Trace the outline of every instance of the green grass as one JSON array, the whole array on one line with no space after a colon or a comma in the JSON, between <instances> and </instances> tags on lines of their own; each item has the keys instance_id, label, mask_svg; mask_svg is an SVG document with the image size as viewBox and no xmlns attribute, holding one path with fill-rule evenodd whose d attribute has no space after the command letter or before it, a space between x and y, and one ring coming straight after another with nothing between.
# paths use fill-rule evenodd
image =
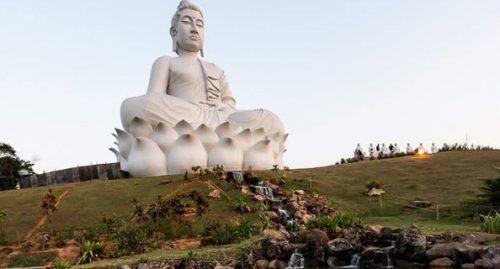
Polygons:
<instances>
[{"instance_id":1,"label":"green grass","mask_svg":"<svg viewBox=\"0 0 500 269\"><path fill-rule=\"evenodd\" d=\"M113 259L104 260L88 264L71 267L77 269L94 268L98 267L101 268L109 266L117 266L127 264L137 264L142 260L146 260L149 262L153 262L168 259L179 259L188 257L190 252L197 258L204 259L214 259L224 257L236 257L240 255L242 251L251 247L262 238L260 237L254 237L236 244L232 244L218 247L207 247L191 250L158 250L143 254L136 255Z\"/></svg>"},{"instance_id":2,"label":"green grass","mask_svg":"<svg viewBox=\"0 0 500 269\"><path fill-rule=\"evenodd\" d=\"M465 221L463 216L472 212L464 207L464 201L475 199L484 178L491 178L497 176L494 166L500 166L500 151L467 151L440 153L423 158L405 157L307 169L290 170L285 189L302 189L310 193L318 193L326 196L333 201L336 207L345 211L355 211L363 215L365 224L379 224L397 227L407 226L414 223L422 227L425 232L439 232L448 230L469 231L479 231L480 223ZM206 196L209 192L206 183L193 183L186 185L181 176L118 180L99 180L50 186L57 196L69 188L73 189L64 198L53 217L54 230L71 234L72 230L86 229L98 227L105 216L130 214L132 207L131 199L135 198L146 204L150 203L159 195L166 195L179 188L185 191L196 189ZM35 225L41 215L40 202L48 187L35 188L0 192L0 209L5 210L8 215L4 219L7 237L10 242L22 239ZM229 184L217 182L231 199L210 200L210 209L207 215L198 221L196 229L200 230L209 222L224 222L242 217L234 209L237 190L231 188ZM447 204L448 208L441 210L440 221L436 221L436 207L417 210L407 210L402 207L409 201L416 198ZM387 192L384 198L384 207L380 208L378 198L369 198L365 195L367 182L372 180L378 181ZM257 213L242 216L253 221L258 221ZM261 172L265 176L273 176L274 172ZM167 178L173 181L169 184L160 184ZM312 188L308 183L312 176ZM42 229L48 229L46 224Z\"/></svg>"},{"instance_id":3,"label":"green grass","mask_svg":"<svg viewBox=\"0 0 500 269\"><path fill-rule=\"evenodd\" d=\"M39 253L21 254L10 258L8 266L11 267L24 267L43 266L49 262L53 260L56 255L55 253L51 252L43 252Z\"/></svg>"}]
</instances>

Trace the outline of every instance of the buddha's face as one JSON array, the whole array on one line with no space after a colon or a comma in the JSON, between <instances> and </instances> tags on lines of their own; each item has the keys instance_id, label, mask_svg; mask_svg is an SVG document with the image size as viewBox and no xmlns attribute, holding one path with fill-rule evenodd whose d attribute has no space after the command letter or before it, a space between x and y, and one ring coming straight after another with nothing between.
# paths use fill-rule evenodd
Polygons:
<instances>
[{"instance_id":1,"label":"buddha's face","mask_svg":"<svg viewBox=\"0 0 500 269\"><path fill-rule=\"evenodd\" d=\"M180 12L180 17L176 29L175 34L173 37L176 41L179 48L185 51L192 52L196 52L200 51L203 47L204 35L204 21L202 15L197 11L190 9L185 9Z\"/></svg>"}]
</instances>

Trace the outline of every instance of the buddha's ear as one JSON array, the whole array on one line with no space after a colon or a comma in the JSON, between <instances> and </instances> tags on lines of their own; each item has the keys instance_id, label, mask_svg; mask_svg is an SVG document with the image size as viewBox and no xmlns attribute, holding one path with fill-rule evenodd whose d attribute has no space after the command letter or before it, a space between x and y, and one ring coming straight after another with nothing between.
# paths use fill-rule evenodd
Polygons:
<instances>
[{"instance_id":1,"label":"buddha's ear","mask_svg":"<svg viewBox=\"0 0 500 269\"><path fill-rule=\"evenodd\" d=\"M170 28L170 33L172 40L172 51L176 53L178 52L176 34L177 36L177 30L173 27Z\"/></svg>"}]
</instances>

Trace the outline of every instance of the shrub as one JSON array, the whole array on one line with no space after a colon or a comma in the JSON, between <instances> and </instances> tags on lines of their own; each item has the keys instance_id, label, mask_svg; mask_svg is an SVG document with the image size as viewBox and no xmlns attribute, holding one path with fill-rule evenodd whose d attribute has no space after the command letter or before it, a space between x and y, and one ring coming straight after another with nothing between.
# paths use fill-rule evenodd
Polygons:
<instances>
[{"instance_id":1,"label":"shrub","mask_svg":"<svg viewBox=\"0 0 500 269\"><path fill-rule=\"evenodd\" d=\"M119 255L128 255L142 253L146 252L148 245L149 240L147 240L153 236L152 230L148 227L135 227L129 225L125 227L118 230L113 236L116 241L116 249Z\"/></svg>"},{"instance_id":2,"label":"shrub","mask_svg":"<svg viewBox=\"0 0 500 269\"><path fill-rule=\"evenodd\" d=\"M250 211L249 209L248 202L248 197L242 194L239 194L236 198L235 208L238 212L242 213L246 213Z\"/></svg>"},{"instance_id":3,"label":"shrub","mask_svg":"<svg viewBox=\"0 0 500 269\"><path fill-rule=\"evenodd\" d=\"M253 225L250 221L242 220L239 225L223 224L225 225L218 224L214 224L208 225L203 233L204 237L208 237L208 240L204 240L204 244L212 243L216 245L222 245L231 243L238 242L243 239L246 239L251 237L258 232L254 224Z\"/></svg>"},{"instance_id":4,"label":"shrub","mask_svg":"<svg viewBox=\"0 0 500 269\"><path fill-rule=\"evenodd\" d=\"M97 259L104 254L105 247L105 243L103 242L94 242L86 241L80 248L81 256L77 264L88 263L92 262Z\"/></svg>"},{"instance_id":5,"label":"shrub","mask_svg":"<svg viewBox=\"0 0 500 269\"><path fill-rule=\"evenodd\" d=\"M63 260L58 260L60 261L55 261L52 265L53 268L56 269L70 269L71 267L71 263L69 261Z\"/></svg>"},{"instance_id":6,"label":"shrub","mask_svg":"<svg viewBox=\"0 0 500 269\"><path fill-rule=\"evenodd\" d=\"M379 188L383 185L378 182L374 180L369 181L366 185L366 187L368 191L374 188L380 189Z\"/></svg>"},{"instance_id":7,"label":"shrub","mask_svg":"<svg viewBox=\"0 0 500 269\"><path fill-rule=\"evenodd\" d=\"M335 233L347 228L354 227L362 225L362 218L357 215L353 213L347 212L338 212L333 215L321 215L315 218L311 219L308 223L308 227L311 229L317 228L320 229L327 230L328 232Z\"/></svg>"},{"instance_id":8,"label":"shrub","mask_svg":"<svg viewBox=\"0 0 500 269\"><path fill-rule=\"evenodd\" d=\"M498 212L494 212L496 213L491 213L487 215L481 215L482 222L481 226L481 230L482 232L493 233L500 233L500 213Z\"/></svg>"},{"instance_id":9,"label":"shrub","mask_svg":"<svg viewBox=\"0 0 500 269\"><path fill-rule=\"evenodd\" d=\"M36 253L22 254L12 257L9 262L8 266L11 267L28 267L43 266L54 259L56 255L54 252L44 252L40 253Z\"/></svg>"},{"instance_id":10,"label":"shrub","mask_svg":"<svg viewBox=\"0 0 500 269\"><path fill-rule=\"evenodd\" d=\"M214 224L212 225L208 225L205 230L203 234L204 236L208 236L215 245L223 245L235 242L238 238L238 233L236 227L229 224L222 225L218 224Z\"/></svg>"},{"instance_id":11,"label":"shrub","mask_svg":"<svg viewBox=\"0 0 500 269\"><path fill-rule=\"evenodd\" d=\"M494 208L496 207L500 207L500 176L498 176L499 177L489 179L485 179L483 187L481 187L482 194L478 195L478 197L480 197L484 199L485 203ZM498 173L500 174L500 168L496 168Z\"/></svg>"}]
</instances>

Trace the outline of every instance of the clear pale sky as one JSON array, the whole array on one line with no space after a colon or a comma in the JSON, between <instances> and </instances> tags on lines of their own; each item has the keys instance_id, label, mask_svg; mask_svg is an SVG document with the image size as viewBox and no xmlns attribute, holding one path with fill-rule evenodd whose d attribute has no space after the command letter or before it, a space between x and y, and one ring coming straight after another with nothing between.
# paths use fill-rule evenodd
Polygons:
<instances>
[{"instance_id":1,"label":"clear pale sky","mask_svg":"<svg viewBox=\"0 0 500 269\"><path fill-rule=\"evenodd\" d=\"M472 143L500 147L500 1L496 0L334 0L300 1L296 0L210 1L194 1L203 8L206 22L205 58L225 70L239 108L268 108L280 116L290 134L284 161L294 168L328 165L351 155L357 143L361 143L366 151L369 143L423 143L430 149L430 142L464 142L467 132ZM0 141L12 144L23 159L37 158L35 169L39 172L93 163L113 162L116 158L108 149L115 141L110 134L114 127L120 127L119 107L124 98L143 94L146 90L151 64L159 55L171 55L170 22L178 1L161 0L0 0Z\"/></svg>"}]
</instances>

